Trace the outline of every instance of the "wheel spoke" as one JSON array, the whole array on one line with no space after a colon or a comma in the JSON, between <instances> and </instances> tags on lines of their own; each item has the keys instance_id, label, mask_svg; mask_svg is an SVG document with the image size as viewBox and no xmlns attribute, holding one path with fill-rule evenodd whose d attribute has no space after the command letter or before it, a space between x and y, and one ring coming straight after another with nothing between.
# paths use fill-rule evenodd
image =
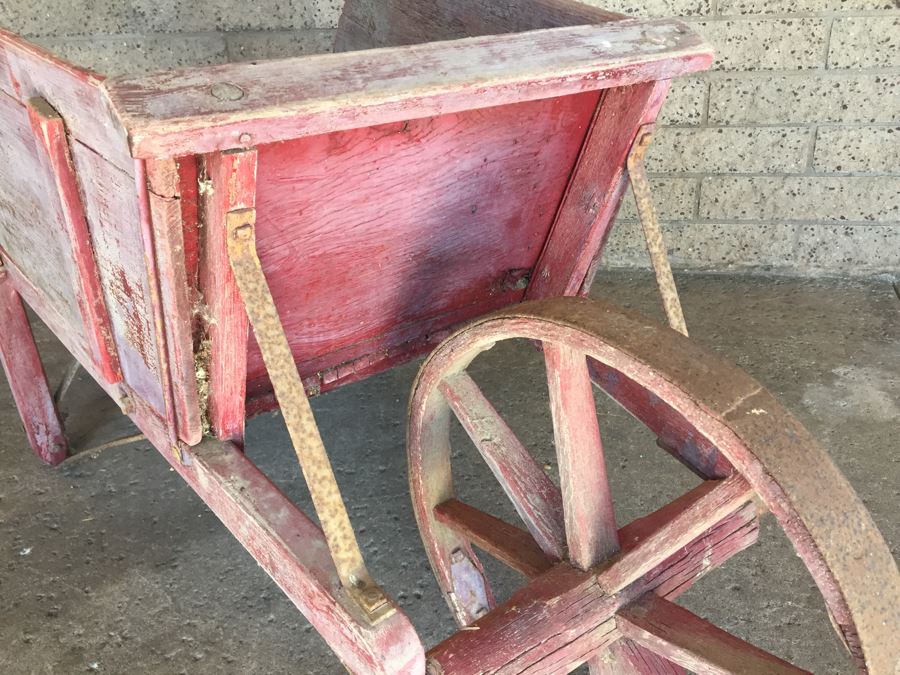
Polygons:
<instances>
[{"instance_id":1,"label":"wheel spoke","mask_svg":"<svg viewBox=\"0 0 900 675\"><path fill-rule=\"evenodd\" d=\"M464 538L515 570L530 578L547 571L553 564L536 543L529 533L453 498L439 505L434 512L437 520L452 529Z\"/></svg>"},{"instance_id":2,"label":"wheel spoke","mask_svg":"<svg viewBox=\"0 0 900 675\"><path fill-rule=\"evenodd\" d=\"M555 437L559 462L570 560L577 566L586 569L608 558L620 549L612 499L610 494L592 385L585 355L568 347L544 343L544 351ZM594 657L589 664L592 673L602 673L609 664L619 673L628 673L630 663L620 647L615 647L608 655L613 662L601 662L599 657ZM643 648L635 646L633 651L639 655Z\"/></svg>"},{"instance_id":3,"label":"wheel spoke","mask_svg":"<svg viewBox=\"0 0 900 675\"><path fill-rule=\"evenodd\" d=\"M712 443L695 431L687 420L664 401L619 372L594 359L588 359L588 365L592 381L628 412L641 422L657 436L659 446L671 454L692 471L704 479L724 478L732 472L731 465Z\"/></svg>"},{"instance_id":4,"label":"wheel spoke","mask_svg":"<svg viewBox=\"0 0 900 675\"><path fill-rule=\"evenodd\" d=\"M616 552L619 547L612 500L609 489L593 392L584 354L559 344L544 343L544 351L555 439L560 470L569 558L578 567L586 569L600 562Z\"/></svg>"},{"instance_id":5,"label":"wheel spoke","mask_svg":"<svg viewBox=\"0 0 900 675\"><path fill-rule=\"evenodd\" d=\"M529 531L544 553L558 561L565 555L562 500L558 489L486 398L479 387L466 373L462 372L446 379L439 385L442 394L499 482Z\"/></svg>"},{"instance_id":6,"label":"wheel spoke","mask_svg":"<svg viewBox=\"0 0 900 675\"><path fill-rule=\"evenodd\" d=\"M636 579L736 511L752 498L753 490L741 476L736 474L721 481L707 481L668 505L623 529L623 549L598 576L601 585L609 592L616 592Z\"/></svg>"},{"instance_id":7,"label":"wheel spoke","mask_svg":"<svg viewBox=\"0 0 900 675\"><path fill-rule=\"evenodd\" d=\"M758 523L752 506L748 506L681 550L618 594L608 594L598 585L594 571L583 572L562 562L533 580L472 626L478 630L464 631L455 634L429 651L427 656L447 672L507 672L564 673L589 660L621 637L610 625L609 619L626 603L645 594L657 593L674 599L706 574L754 542L758 531Z\"/></svg>"},{"instance_id":8,"label":"wheel spoke","mask_svg":"<svg viewBox=\"0 0 900 675\"><path fill-rule=\"evenodd\" d=\"M589 664L591 675L686 675L686 670L680 666L627 639L620 639L609 648L603 655L593 658Z\"/></svg>"},{"instance_id":9,"label":"wheel spoke","mask_svg":"<svg viewBox=\"0 0 900 675\"><path fill-rule=\"evenodd\" d=\"M653 594L649 594L636 603L617 612L617 627L622 634L646 648L691 670L708 674L777 675L796 675L809 672L795 667L779 658L734 636L678 606Z\"/></svg>"}]
</instances>

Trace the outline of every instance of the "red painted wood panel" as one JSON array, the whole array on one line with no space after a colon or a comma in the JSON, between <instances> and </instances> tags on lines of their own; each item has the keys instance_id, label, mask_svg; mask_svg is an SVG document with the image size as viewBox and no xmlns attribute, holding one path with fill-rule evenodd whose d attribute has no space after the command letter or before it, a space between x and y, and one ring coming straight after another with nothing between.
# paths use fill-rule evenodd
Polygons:
<instances>
[{"instance_id":1,"label":"red painted wood panel","mask_svg":"<svg viewBox=\"0 0 900 675\"><path fill-rule=\"evenodd\" d=\"M134 175L121 170L81 144L74 143L72 150L91 233L95 256L125 381L158 412L164 413L165 409L152 300L152 289L147 275L148 267L143 244Z\"/></svg>"},{"instance_id":2,"label":"red painted wood panel","mask_svg":"<svg viewBox=\"0 0 900 675\"><path fill-rule=\"evenodd\" d=\"M75 290L77 274L68 233L61 206L45 166L43 149L39 147L31 128L26 108L0 92L0 246L39 293L40 301L33 306L42 315L44 306L50 306L63 323L68 344L75 344L78 352L90 354Z\"/></svg>"},{"instance_id":3,"label":"red painted wood panel","mask_svg":"<svg viewBox=\"0 0 900 675\"><path fill-rule=\"evenodd\" d=\"M192 298L189 290L185 248L185 225L182 219L183 211L180 191L182 180L178 165L173 159L147 162L147 187L156 264L159 271L160 300L164 317L164 336L172 386L172 404L174 408L174 419L180 439L190 445L200 441L202 434L193 340Z\"/></svg>"},{"instance_id":4,"label":"red painted wood panel","mask_svg":"<svg viewBox=\"0 0 900 675\"><path fill-rule=\"evenodd\" d=\"M225 238L227 213L234 210L252 208L256 205L257 152L253 151L228 153L215 153L204 158L202 207L203 223L199 279L203 305L203 322L200 354L204 358L208 392L207 417L211 431L218 438L242 445L244 432L249 322L228 258Z\"/></svg>"},{"instance_id":5,"label":"red painted wood panel","mask_svg":"<svg viewBox=\"0 0 900 675\"><path fill-rule=\"evenodd\" d=\"M132 165L123 133L112 117L100 86L101 79L87 71L71 66L6 32L0 31L0 53L7 66L0 78L0 243L28 283L20 283L29 303L84 365L89 365L95 350L89 349L77 300L82 291L55 184L47 169L41 170L25 106L29 98L42 97L59 113L65 126L104 299L108 311L115 351L119 356L122 375L134 391L159 411L164 409L146 266L140 230ZM104 373L91 369L104 382Z\"/></svg>"},{"instance_id":6,"label":"red painted wood panel","mask_svg":"<svg viewBox=\"0 0 900 675\"><path fill-rule=\"evenodd\" d=\"M295 356L305 375L393 347L422 334L409 328L446 313L454 323L522 298L526 275L538 258L599 96L588 93L306 138L259 148L257 234L259 254ZM249 394L265 392L267 381L258 348L252 343L248 363ZM447 324L431 323L431 333L447 328ZM337 360L323 358L334 352Z\"/></svg>"},{"instance_id":7,"label":"red painted wood panel","mask_svg":"<svg viewBox=\"0 0 900 675\"><path fill-rule=\"evenodd\" d=\"M0 89L24 104L31 97L41 97L48 101L62 116L71 135L126 171L131 165L125 134L110 109L104 94L100 87L103 78L89 71L69 64L46 51L0 28L0 64L6 63L0 75Z\"/></svg>"}]
</instances>

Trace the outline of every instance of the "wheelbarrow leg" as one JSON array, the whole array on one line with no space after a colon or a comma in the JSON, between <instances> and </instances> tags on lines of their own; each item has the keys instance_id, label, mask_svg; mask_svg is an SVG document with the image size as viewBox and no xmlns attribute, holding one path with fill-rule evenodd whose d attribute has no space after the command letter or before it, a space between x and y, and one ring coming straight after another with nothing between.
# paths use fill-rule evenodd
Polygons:
<instances>
[{"instance_id":1,"label":"wheelbarrow leg","mask_svg":"<svg viewBox=\"0 0 900 675\"><path fill-rule=\"evenodd\" d=\"M60 463L67 456L67 445L63 430L45 374L29 322L19 295L0 261L0 357L20 416L30 443L35 453L45 462L52 465Z\"/></svg>"}]
</instances>

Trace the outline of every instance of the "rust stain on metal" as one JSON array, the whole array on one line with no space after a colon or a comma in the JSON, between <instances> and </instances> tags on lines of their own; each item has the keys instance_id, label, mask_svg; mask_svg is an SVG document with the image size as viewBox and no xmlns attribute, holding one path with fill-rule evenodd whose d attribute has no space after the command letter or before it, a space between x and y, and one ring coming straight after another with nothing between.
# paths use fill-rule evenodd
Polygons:
<instances>
[{"instance_id":1,"label":"rust stain on metal","mask_svg":"<svg viewBox=\"0 0 900 675\"><path fill-rule=\"evenodd\" d=\"M679 297L672 273L660 225L653 205L650 185L646 173L644 158L652 140L652 127L646 126L639 131L637 138L627 160L627 167L639 216L665 310L670 327L686 336L688 333Z\"/></svg>"},{"instance_id":2,"label":"rust stain on metal","mask_svg":"<svg viewBox=\"0 0 900 675\"><path fill-rule=\"evenodd\" d=\"M396 610L379 586L374 583L366 567L289 345L256 251L255 238L255 209L242 209L227 213L226 220L228 257L292 441L341 582L349 596L361 607L369 621L374 624L392 615Z\"/></svg>"}]
</instances>

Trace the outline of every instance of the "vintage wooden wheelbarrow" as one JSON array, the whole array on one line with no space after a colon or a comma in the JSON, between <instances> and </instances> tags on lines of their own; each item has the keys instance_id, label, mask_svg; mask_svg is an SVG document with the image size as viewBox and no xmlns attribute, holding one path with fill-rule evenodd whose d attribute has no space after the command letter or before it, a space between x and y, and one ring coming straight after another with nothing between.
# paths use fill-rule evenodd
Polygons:
<instances>
[{"instance_id":1,"label":"vintage wooden wheelbarrow","mask_svg":"<svg viewBox=\"0 0 900 675\"><path fill-rule=\"evenodd\" d=\"M672 78L710 65L711 50L677 20L638 21L564 0L348 1L337 34L337 54L102 80L8 34L0 36L0 242L2 249L0 352L30 443L46 463L60 462L68 451L21 300L33 309L289 596L353 673L557 673L587 662L595 673L785 673L801 671L705 622L672 602L694 581L756 541L760 511L770 509L816 581L839 635L862 672L893 673L897 662L900 595L896 565L865 508L813 438L756 381L689 342L652 210L641 160ZM462 630L426 652L411 623L368 574L306 397L350 383L430 351L412 392L408 432L410 482L415 512L438 583ZM660 445L705 479L699 487L645 518L618 528L606 479L592 385L605 391L657 436ZM528 338L543 350L562 485L552 483L465 371L481 351L510 338ZM628 179L633 183L673 331L607 304L584 300ZM245 418L281 406L322 528L288 501L241 451ZM448 432L450 416L459 418L522 518L522 530L455 499ZM496 604L474 546L522 573L528 581L507 603Z\"/></svg>"}]
</instances>

